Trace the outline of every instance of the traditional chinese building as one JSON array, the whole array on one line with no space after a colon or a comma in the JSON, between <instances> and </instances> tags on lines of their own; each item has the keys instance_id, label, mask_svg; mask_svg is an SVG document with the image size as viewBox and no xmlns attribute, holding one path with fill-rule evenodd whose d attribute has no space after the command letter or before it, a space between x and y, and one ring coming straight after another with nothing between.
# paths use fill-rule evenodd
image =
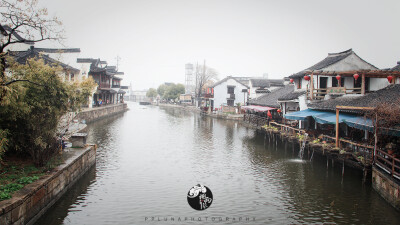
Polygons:
<instances>
[{"instance_id":1,"label":"traditional chinese building","mask_svg":"<svg viewBox=\"0 0 400 225\"><path fill-rule=\"evenodd\" d=\"M106 61L103 61L99 59L87 58L78 58L76 62L82 64L81 68L82 74L87 75L87 77L92 77L97 84L98 84L97 89L93 96L93 105L97 106L111 104L115 104L123 101L123 96L126 92L121 89L120 83L122 79L120 76L125 74L122 72L118 72L116 66L108 66Z\"/></svg>"}]
</instances>

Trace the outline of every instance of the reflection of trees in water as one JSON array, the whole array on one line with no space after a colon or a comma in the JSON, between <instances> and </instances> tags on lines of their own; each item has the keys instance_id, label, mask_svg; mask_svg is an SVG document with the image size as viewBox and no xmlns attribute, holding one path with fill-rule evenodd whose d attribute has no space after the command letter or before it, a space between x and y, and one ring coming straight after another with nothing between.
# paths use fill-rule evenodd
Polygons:
<instances>
[{"instance_id":1,"label":"reflection of trees in water","mask_svg":"<svg viewBox=\"0 0 400 225\"><path fill-rule=\"evenodd\" d=\"M239 130L238 122L236 121L228 120L214 119L216 123L222 127L224 127L225 137L225 144L227 149L233 149L235 141L237 141L234 139L238 137L237 132L238 128Z\"/></svg>"},{"instance_id":2,"label":"reflection of trees in water","mask_svg":"<svg viewBox=\"0 0 400 225\"><path fill-rule=\"evenodd\" d=\"M105 137L110 136L109 126L114 123L118 120L124 117L124 113L117 113L119 114L112 115L95 121L88 124L87 131L88 134L87 143L91 143L98 144L95 140L100 140L100 137Z\"/></svg>"},{"instance_id":3,"label":"reflection of trees in water","mask_svg":"<svg viewBox=\"0 0 400 225\"><path fill-rule=\"evenodd\" d=\"M53 206L48 209L48 211L37 220L35 224L39 225L42 224L63 224L64 219L66 218L71 210L71 206L81 203L85 203L85 196L87 196L88 190L90 185L96 182L96 165L94 165L73 185L71 187Z\"/></svg>"},{"instance_id":4,"label":"reflection of trees in water","mask_svg":"<svg viewBox=\"0 0 400 225\"><path fill-rule=\"evenodd\" d=\"M212 148L213 144L214 120L211 118L206 116L202 116L197 114L194 114L194 121L193 119L194 125L194 134L193 139L194 137L194 143L196 143L196 146L208 146Z\"/></svg>"},{"instance_id":5,"label":"reflection of trees in water","mask_svg":"<svg viewBox=\"0 0 400 225\"><path fill-rule=\"evenodd\" d=\"M119 145L121 144L120 135L115 135L124 132L121 127L122 123L122 117L124 117L124 114L119 114L100 120L99 120L89 124L87 129L88 131L88 136L87 143L96 144L99 146L96 152L96 163L98 168L106 167L111 168L110 166L119 167L120 153L121 149Z\"/></svg>"},{"instance_id":6,"label":"reflection of trees in water","mask_svg":"<svg viewBox=\"0 0 400 225\"><path fill-rule=\"evenodd\" d=\"M189 118L193 116L193 112L188 111L181 109L183 108L169 107L160 107L160 111L161 109L167 115L166 120L172 125L177 125L181 124L186 120L182 120L182 118Z\"/></svg>"},{"instance_id":7,"label":"reflection of trees in water","mask_svg":"<svg viewBox=\"0 0 400 225\"><path fill-rule=\"evenodd\" d=\"M225 139L220 139L217 141L223 141L227 149L232 149L235 142L235 139L237 135L236 132L239 129L238 122L236 121L217 119L207 116L195 115L195 122L194 120L195 130L196 134L198 134L196 139L199 139L212 140L216 131L219 137L222 133Z\"/></svg>"},{"instance_id":8,"label":"reflection of trees in water","mask_svg":"<svg viewBox=\"0 0 400 225\"><path fill-rule=\"evenodd\" d=\"M167 114L174 117L179 118L188 117L192 116L193 112L188 111L181 109L183 108L171 107L161 107L159 108Z\"/></svg>"}]
</instances>

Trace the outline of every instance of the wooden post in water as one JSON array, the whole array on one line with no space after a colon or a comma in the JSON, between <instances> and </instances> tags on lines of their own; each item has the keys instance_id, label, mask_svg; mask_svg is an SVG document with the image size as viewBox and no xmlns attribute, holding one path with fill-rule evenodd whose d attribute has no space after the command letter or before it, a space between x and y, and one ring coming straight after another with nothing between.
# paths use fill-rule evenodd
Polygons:
<instances>
[{"instance_id":1,"label":"wooden post in water","mask_svg":"<svg viewBox=\"0 0 400 225\"><path fill-rule=\"evenodd\" d=\"M336 108L336 146L338 149L339 145L339 110L340 109Z\"/></svg>"},{"instance_id":2,"label":"wooden post in water","mask_svg":"<svg viewBox=\"0 0 400 225\"><path fill-rule=\"evenodd\" d=\"M344 175L344 171L345 163L343 158L342 174L342 178Z\"/></svg>"},{"instance_id":3,"label":"wooden post in water","mask_svg":"<svg viewBox=\"0 0 400 225\"><path fill-rule=\"evenodd\" d=\"M363 172L363 185L366 181L367 174L367 170L364 165Z\"/></svg>"}]
</instances>

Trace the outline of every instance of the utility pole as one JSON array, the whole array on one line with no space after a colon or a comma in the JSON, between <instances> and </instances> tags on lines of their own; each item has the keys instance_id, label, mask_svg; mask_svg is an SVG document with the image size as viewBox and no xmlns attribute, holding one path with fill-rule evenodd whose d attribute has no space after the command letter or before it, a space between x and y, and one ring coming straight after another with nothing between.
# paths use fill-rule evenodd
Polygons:
<instances>
[{"instance_id":1,"label":"utility pole","mask_svg":"<svg viewBox=\"0 0 400 225\"><path fill-rule=\"evenodd\" d=\"M116 67L117 72L118 71L119 65L119 60L121 59L118 54L116 58L117 62L116 65L117 63Z\"/></svg>"}]
</instances>

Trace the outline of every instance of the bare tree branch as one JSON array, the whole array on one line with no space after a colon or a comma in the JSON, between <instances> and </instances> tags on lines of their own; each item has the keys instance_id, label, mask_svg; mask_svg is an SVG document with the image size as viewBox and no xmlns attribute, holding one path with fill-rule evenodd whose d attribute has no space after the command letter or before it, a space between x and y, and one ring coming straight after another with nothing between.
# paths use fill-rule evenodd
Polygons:
<instances>
[{"instance_id":1,"label":"bare tree branch","mask_svg":"<svg viewBox=\"0 0 400 225\"><path fill-rule=\"evenodd\" d=\"M48 87L45 85L41 84L28 80L13 80L6 83L0 85L3 86L7 86L13 83L20 82L26 82L39 86Z\"/></svg>"}]
</instances>

